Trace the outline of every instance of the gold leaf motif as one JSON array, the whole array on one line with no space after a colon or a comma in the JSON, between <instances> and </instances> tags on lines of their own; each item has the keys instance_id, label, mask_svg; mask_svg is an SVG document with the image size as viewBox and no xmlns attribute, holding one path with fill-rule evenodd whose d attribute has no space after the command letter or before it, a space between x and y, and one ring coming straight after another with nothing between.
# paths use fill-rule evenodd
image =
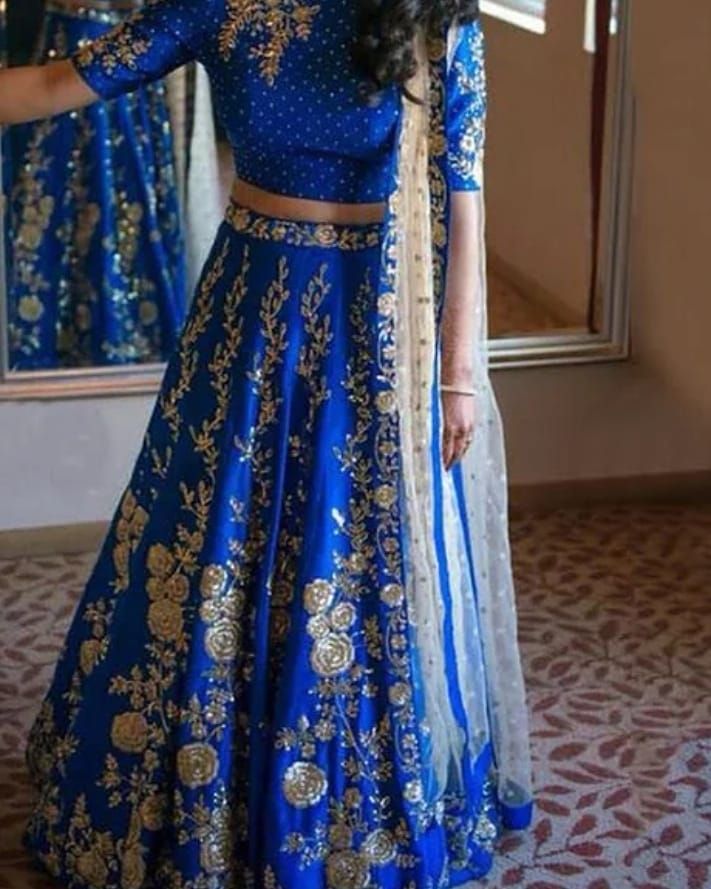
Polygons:
<instances>
[{"instance_id":1,"label":"gold leaf motif","mask_svg":"<svg viewBox=\"0 0 711 889\"><path fill-rule=\"evenodd\" d=\"M251 58L258 60L261 75L269 86L273 86L280 72L283 56L293 39L306 41L311 33L314 19L320 10L318 5L308 5L298 0L227 0L228 17L221 29L218 42L221 56L226 62L234 50L240 34L245 30L253 42L249 52Z\"/></svg>"},{"instance_id":2,"label":"gold leaf motif","mask_svg":"<svg viewBox=\"0 0 711 889\"><path fill-rule=\"evenodd\" d=\"M134 844L127 847L121 859L121 889L142 889L145 881L146 873L146 868L141 848L138 844Z\"/></svg>"},{"instance_id":3,"label":"gold leaf motif","mask_svg":"<svg viewBox=\"0 0 711 889\"><path fill-rule=\"evenodd\" d=\"M76 862L76 869L78 874L86 883L92 889L105 889L107 879L109 874L107 865L104 859L97 849L92 849L79 855Z\"/></svg>"}]
</instances>

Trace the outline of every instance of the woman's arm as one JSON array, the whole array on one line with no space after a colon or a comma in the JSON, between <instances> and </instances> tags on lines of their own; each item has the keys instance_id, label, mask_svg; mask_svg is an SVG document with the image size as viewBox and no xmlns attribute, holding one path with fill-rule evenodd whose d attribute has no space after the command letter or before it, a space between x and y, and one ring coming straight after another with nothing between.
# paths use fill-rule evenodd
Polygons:
<instances>
[{"instance_id":1,"label":"woman's arm","mask_svg":"<svg viewBox=\"0 0 711 889\"><path fill-rule=\"evenodd\" d=\"M47 117L90 104L97 99L97 95L78 74L70 60L63 60L49 63L45 65L13 68L0 70L0 125L16 124Z\"/></svg>"},{"instance_id":2,"label":"woman's arm","mask_svg":"<svg viewBox=\"0 0 711 889\"><path fill-rule=\"evenodd\" d=\"M443 385L470 392L474 385L473 357L477 318L477 290L479 255L479 245L475 233L477 229L476 193L471 191L456 191L451 194L449 243L446 290L442 312L441 345L441 378ZM443 390L443 460L447 470L463 455L473 434L475 419L475 399L470 395Z\"/></svg>"},{"instance_id":3,"label":"woman's arm","mask_svg":"<svg viewBox=\"0 0 711 889\"><path fill-rule=\"evenodd\" d=\"M161 0L147 4L95 40L81 45L69 59L52 62L42 66L0 70L0 124L9 124L44 118L89 104L97 99L112 99L161 78L174 69L196 58L205 35L211 35L212 18L206 15L206 0ZM176 31L176 23L180 23L180 37Z\"/></svg>"},{"instance_id":4,"label":"woman's arm","mask_svg":"<svg viewBox=\"0 0 711 889\"><path fill-rule=\"evenodd\" d=\"M481 264L486 260L481 254L480 224L487 97L483 34L480 20L460 26L457 44L447 77L445 104L446 108L447 178L450 195L449 242L441 340L441 378L444 385L470 392L476 388L474 362L475 340L478 334L482 308L478 301L485 298L480 287ZM472 439L475 421L476 401L474 396L443 391L444 461L448 468L461 457Z\"/></svg>"}]
</instances>

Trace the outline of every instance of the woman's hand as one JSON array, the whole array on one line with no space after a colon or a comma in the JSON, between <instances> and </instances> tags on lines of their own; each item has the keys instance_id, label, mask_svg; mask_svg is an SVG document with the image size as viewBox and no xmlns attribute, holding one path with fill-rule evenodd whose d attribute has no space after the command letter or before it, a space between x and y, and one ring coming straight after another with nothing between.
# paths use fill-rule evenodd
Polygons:
<instances>
[{"instance_id":1,"label":"woman's hand","mask_svg":"<svg viewBox=\"0 0 711 889\"><path fill-rule=\"evenodd\" d=\"M46 65L11 68L0 70L0 125L16 124L52 116L76 108L82 107L95 101L97 97L76 71L70 59L47 63Z\"/></svg>"},{"instance_id":2,"label":"woman's hand","mask_svg":"<svg viewBox=\"0 0 711 889\"><path fill-rule=\"evenodd\" d=\"M441 393L443 424L443 461L447 471L461 459L472 441L475 419L475 398L471 395L442 391Z\"/></svg>"}]
</instances>

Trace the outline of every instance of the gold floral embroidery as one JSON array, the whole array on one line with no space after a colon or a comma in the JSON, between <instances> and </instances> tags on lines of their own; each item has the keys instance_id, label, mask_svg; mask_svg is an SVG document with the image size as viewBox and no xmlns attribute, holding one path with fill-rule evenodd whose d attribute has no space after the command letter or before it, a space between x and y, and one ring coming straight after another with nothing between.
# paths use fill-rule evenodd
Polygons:
<instances>
[{"instance_id":1,"label":"gold floral embroidery","mask_svg":"<svg viewBox=\"0 0 711 889\"><path fill-rule=\"evenodd\" d=\"M108 75L112 73L119 67L123 66L136 71L138 67L138 60L149 52L152 41L138 37L131 26L143 20L143 14L138 11L103 35L81 46L73 56L79 68L85 68L97 61Z\"/></svg>"},{"instance_id":2,"label":"gold floral embroidery","mask_svg":"<svg viewBox=\"0 0 711 889\"><path fill-rule=\"evenodd\" d=\"M292 39L306 41L310 36L314 19L321 8L317 4L308 5L298 0L227 0L228 17L221 29L219 37L219 50L221 56L226 62L235 48L238 36L245 30L256 43L250 49L250 57L258 60L261 75L269 86L273 86L280 72L283 57Z\"/></svg>"},{"instance_id":3,"label":"gold floral embroidery","mask_svg":"<svg viewBox=\"0 0 711 889\"><path fill-rule=\"evenodd\" d=\"M324 223L312 223L275 219L259 215L235 203L230 203L226 216L228 222L238 231L260 239L286 243L295 246L309 246L342 250L357 250L379 245L382 234L382 226L378 223L374 223L357 226L340 225L336 226Z\"/></svg>"},{"instance_id":4,"label":"gold floral embroidery","mask_svg":"<svg viewBox=\"0 0 711 889\"><path fill-rule=\"evenodd\" d=\"M284 774L282 784L285 797L290 804L297 808L307 808L319 802L326 792L327 788L327 780L324 771L312 762L298 761L289 766Z\"/></svg>"},{"instance_id":5,"label":"gold floral embroidery","mask_svg":"<svg viewBox=\"0 0 711 889\"><path fill-rule=\"evenodd\" d=\"M459 132L452 135L447 149L448 161L451 170L461 179L476 186L481 186L483 171L483 159L486 129L486 114L487 88L484 57L484 38L482 28L474 24L468 28L462 44L465 54L465 60L456 59L453 65L454 88L457 94L457 101L467 102Z\"/></svg>"}]
</instances>

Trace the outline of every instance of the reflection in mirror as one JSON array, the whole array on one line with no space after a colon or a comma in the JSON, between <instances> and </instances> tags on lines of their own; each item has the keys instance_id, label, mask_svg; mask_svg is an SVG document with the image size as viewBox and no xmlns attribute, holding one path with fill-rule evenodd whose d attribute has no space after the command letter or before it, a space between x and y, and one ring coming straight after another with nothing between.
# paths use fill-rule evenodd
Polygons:
<instances>
[{"instance_id":1,"label":"reflection in mirror","mask_svg":"<svg viewBox=\"0 0 711 889\"><path fill-rule=\"evenodd\" d=\"M614 238L621 235L624 184L619 181L620 148L625 124L619 113L626 98L625 46L619 22L628 6L611 0L548 3L543 0L483 0L488 48L489 109L487 141L487 239L489 271L489 324L492 339L519 340L522 349L535 338L591 338L609 332L613 279L623 268L613 266Z\"/></svg>"},{"instance_id":2,"label":"reflection in mirror","mask_svg":"<svg viewBox=\"0 0 711 889\"><path fill-rule=\"evenodd\" d=\"M14 372L163 362L172 351L185 316L195 266L201 261L201 245L188 243L198 220L211 236L220 212L215 167L214 131L204 125L211 120L209 91L200 84L193 67L125 96L53 118L10 128L3 135L3 184L7 198L5 216L6 289L5 316L7 371ZM140 5L132 0L9 0L7 11L8 62L14 64L62 58L110 28ZM200 188L200 220L190 205L190 186Z\"/></svg>"}]
</instances>

